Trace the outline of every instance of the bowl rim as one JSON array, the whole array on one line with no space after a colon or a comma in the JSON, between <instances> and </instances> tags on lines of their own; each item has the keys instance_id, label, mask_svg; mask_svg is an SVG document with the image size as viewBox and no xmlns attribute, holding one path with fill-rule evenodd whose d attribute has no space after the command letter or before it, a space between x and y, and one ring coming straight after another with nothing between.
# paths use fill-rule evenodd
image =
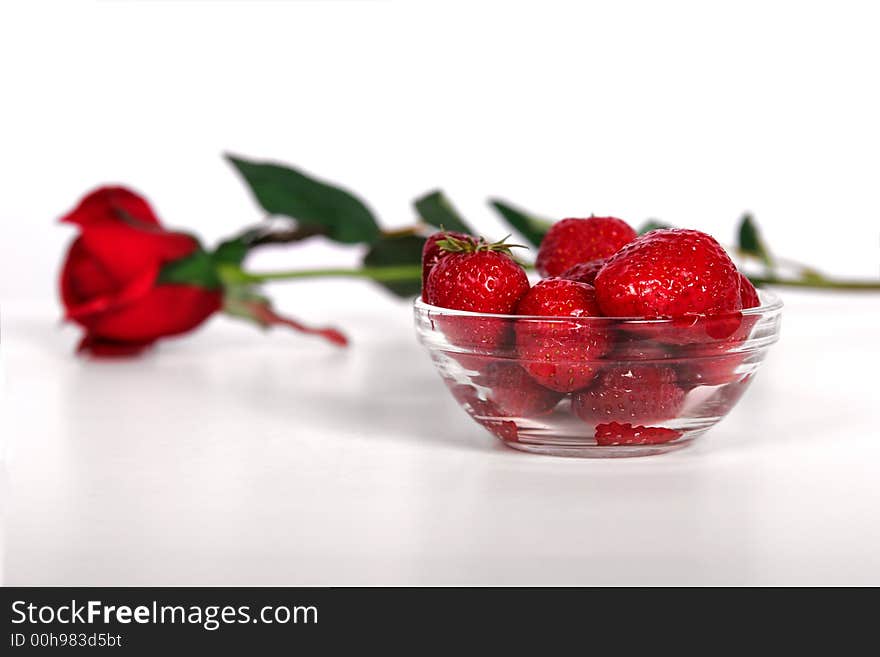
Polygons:
<instances>
[{"instance_id":1,"label":"bowl rim","mask_svg":"<svg viewBox=\"0 0 880 657\"><path fill-rule=\"evenodd\" d=\"M651 319L640 317L580 316L551 316L486 313L453 309L432 305L422 300L421 295L415 298L413 303L414 309L418 312L428 312L436 315L489 318L513 321L583 321L603 323L610 322L633 324L660 325L673 325L680 328L681 318L665 318ZM757 291L761 302L759 306L729 313L723 313L716 315L708 315L700 313L688 314L684 317L694 317L694 324L699 318L708 317L715 319L738 313L745 317L750 316L760 316L781 311L784 305L779 295L769 290L761 289Z\"/></svg>"}]
</instances>

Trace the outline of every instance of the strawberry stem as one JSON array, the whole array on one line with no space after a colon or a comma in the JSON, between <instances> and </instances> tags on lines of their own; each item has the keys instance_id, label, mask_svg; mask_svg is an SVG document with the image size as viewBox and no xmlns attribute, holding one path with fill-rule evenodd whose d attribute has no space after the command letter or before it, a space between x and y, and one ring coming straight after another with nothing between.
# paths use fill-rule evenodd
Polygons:
<instances>
[{"instance_id":1,"label":"strawberry stem","mask_svg":"<svg viewBox=\"0 0 880 657\"><path fill-rule=\"evenodd\" d=\"M474 253L482 251L504 253L505 255L512 256L511 248L529 248L525 246L517 244L507 244L506 240L511 236L509 235L496 242L489 242L484 238L480 237L478 238L468 237L461 239L451 235L448 235L437 242L437 246L443 250L452 253Z\"/></svg>"}]
</instances>

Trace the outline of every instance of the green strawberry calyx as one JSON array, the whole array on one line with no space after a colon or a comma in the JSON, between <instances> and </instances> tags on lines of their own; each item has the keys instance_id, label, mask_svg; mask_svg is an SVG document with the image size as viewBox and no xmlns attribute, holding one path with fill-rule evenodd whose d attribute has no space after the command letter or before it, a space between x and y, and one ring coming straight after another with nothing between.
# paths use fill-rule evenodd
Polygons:
<instances>
[{"instance_id":1,"label":"green strawberry calyx","mask_svg":"<svg viewBox=\"0 0 880 657\"><path fill-rule=\"evenodd\" d=\"M441 250L451 253L475 253L483 251L490 252L498 252L512 257L512 248L527 248L526 246L517 244L509 244L505 241L511 236L509 235L498 241L494 242L490 242L482 237L473 238L475 237L458 238L452 235L448 235L436 243Z\"/></svg>"}]
</instances>

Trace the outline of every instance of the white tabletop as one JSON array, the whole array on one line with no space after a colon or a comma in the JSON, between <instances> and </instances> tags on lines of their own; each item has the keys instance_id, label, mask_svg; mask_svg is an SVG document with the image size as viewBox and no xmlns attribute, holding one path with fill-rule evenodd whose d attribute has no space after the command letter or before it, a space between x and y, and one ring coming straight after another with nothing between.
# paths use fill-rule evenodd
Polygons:
<instances>
[{"instance_id":1,"label":"white tabletop","mask_svg":"<svg viewBox=\"0 0 880 657\"><path fill-rule=\"evenodd\" d=\"M354 342L347 351L279 330L265 334L232 320L216 319L195 335L167 342L140 360L97 362L72 356L77 330L59 326L57 308L50 304L5 304L2 310L4 485L4 585L62 585L617 584L880 584L880 439L878 403L880 296L784 293L783 337L733 414L692 447L663 456L620 460L587 460L527 455L505 448L458 409L414 337L409 308L357 283L310 283L285 287L283 306L304 320L330 320L348 331ZM358 299L358 307L335 307L340 299Z\"/></svg>"}]
</instances>

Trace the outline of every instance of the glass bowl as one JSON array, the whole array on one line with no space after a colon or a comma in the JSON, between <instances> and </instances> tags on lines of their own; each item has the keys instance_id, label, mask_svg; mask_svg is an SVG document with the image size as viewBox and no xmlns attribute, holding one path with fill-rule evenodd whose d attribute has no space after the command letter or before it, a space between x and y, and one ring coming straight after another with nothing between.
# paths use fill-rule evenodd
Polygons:
<instances>
[{"instance_id":1,"label":"glass bowl","mask_svg":"<svg viewBox=\"0 0 880 657\"><path fill-rule=\"evenodd\" d=\"M649 320L634 318L556 318L483 314L436 307L417 299L414 305L416 332L455 399L473 419L512 448L529 452L562 456L595 457L637 456L663 453L683 447L707 431L731 411L752 380L769 347L778 340L782 303L774 293L759 291L761 306L728 315L708 317L696 315L674 320Z\"/></svg>"}]
</instances>

